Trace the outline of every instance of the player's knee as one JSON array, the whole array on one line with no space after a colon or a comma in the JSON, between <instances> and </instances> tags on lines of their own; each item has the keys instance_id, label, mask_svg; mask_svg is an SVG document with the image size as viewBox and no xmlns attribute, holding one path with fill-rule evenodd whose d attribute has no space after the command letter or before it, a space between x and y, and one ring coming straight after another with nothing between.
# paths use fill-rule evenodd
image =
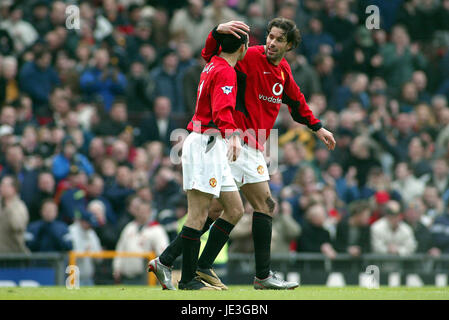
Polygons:
<instances>
[{"instance_id":1,"label":"player's knee","mask_svg":"<svg viewBox=\"0 0 449 320\"><path fill-rule=\"evenodd\" d=\"M232 208L227 210L223 212L223 219L235 225L240 220L244 213L244 211L243 207L234 207Z\"/></svg>"}]
</instances>

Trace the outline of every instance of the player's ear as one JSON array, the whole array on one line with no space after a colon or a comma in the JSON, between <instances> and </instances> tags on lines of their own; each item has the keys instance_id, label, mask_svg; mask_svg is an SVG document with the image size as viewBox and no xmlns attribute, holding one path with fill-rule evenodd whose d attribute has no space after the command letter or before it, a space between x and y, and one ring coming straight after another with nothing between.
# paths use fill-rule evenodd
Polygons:
<instances>
[{"instance_id":1,"label":"player's ear","mask_svg":"<svg viewBox=\"0 0 449 320\"><path fill-rule=\"evenodd\" d=\"M293 44L294 43L290 42L287 44L287 51L288 51L292 50Z\"/></svg>"}]
</instances>

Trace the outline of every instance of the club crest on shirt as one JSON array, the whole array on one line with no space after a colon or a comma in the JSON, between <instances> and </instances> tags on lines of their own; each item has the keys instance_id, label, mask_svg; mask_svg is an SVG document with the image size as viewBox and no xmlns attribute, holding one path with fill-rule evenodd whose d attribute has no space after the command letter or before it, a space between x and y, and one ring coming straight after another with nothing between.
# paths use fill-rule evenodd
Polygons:
<instances>
[{"instance_id":1,"label":"club crest on shirt","mask_svg":"<svg viewBox=\"0 0 449 320\"><path fill-rule=\"evenodd\" d=\"M260 164L257 168L257 172L261 175L264 174L264 167L261 165Z\"/></svg>"},{"instance_id":2,"label":"club crest on shirt","mask_svg":"<svg viewBox=\"0 0 449 320\"><path fill-rule=\"evenodd\" d=\"M214 188L215 188L217 184L217 180L215 178L211 178L209 181L210 186Z\"/></svg>"},{"instance_id":3,"label":"club crest on shirt","mask_svg":"<svg viewBox=\"0 0 449 320\"><path fill-rule=\"evenodd\" d=\"M232 92L233 86L225 86L220 88L223 90L224 94L228 95L228 94Z\"/></svg>"}]
</instances>

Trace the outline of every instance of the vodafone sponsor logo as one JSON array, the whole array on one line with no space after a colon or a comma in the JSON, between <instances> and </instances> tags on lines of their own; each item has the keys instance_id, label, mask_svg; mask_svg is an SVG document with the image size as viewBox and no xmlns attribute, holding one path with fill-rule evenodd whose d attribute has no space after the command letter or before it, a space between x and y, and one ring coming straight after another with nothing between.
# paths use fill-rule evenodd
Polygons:
<instances>
[{"instance_id":1,"label":"vodafone sponsor logo","mask_svg":"<svg viewBox=\"0 0 449 320\"><path fill-rule=\"evenodd\" d=\"M271 97L264 96L266 95L259 94L259 99L265 101L273 103L278 104L282 103L282 99L275 97L271 96Z\"/></svg>"},{"instance_id":2,"label":"vodafone sponsor logo","mask_svg":"<svg viewBox=\"0 0 449 320\"><path fill-rule=\"evenodd\" d=\"M278 96L282 94L283 90L283 85L279 83L275 83L272 89L273 94L276 96Z\"/></svg>"},{"instance_id":3,"label":"vodafone sponsor logo","mask_svg":"<svg viewBox=\"0 0 449 320\"><path fill-rule=\"evenodd\" d=\"M269 97L261 94L259 94L259 99L265 101L273 103L278 104L282 103L282 99L276 96L278 96L279 96L282 94L283 90L283 85L279 83L275 83L273 87L272 88L272 92L275 96L273 96Z\"/></svg>"}]
</instances>

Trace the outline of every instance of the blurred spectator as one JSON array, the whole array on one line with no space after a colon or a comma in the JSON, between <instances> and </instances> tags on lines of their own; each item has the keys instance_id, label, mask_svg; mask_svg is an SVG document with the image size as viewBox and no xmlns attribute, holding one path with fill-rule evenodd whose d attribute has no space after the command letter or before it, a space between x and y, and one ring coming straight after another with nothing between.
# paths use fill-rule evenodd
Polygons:
<instances>
[{"instance_id":1,"label":"blurred spectator","mask_svg":"<svg viewBox=\"0 0 449 320\"><path fill-rule=\"evenodd\" d=\"M82 214L86 213L87 197L85 189L87 184L87 176L75 166L71 166L67 178L58 183L55 199L59 206L59 215L58 219L61 220L69 225Z\"/></svg>"},{"instance_id":2,"label":"blurred spectator","mask_svg":"<svg viewBox=\"0 0 449 320\"><path fill-rule=\"evenodd\" d=\"M197 99L198 85L201 74L206 63L204 59L201 56L199 51L196 56L196 62L191 66L186 69L184 74L183 81L183 89L184 103L186 110L186 114L189 116L194 114Z\"/></svg>"},{"instance_id":3,"label":"blurred spectator","mask_svg":"<svg viewBox=\"0 0 449 320\"><path fill-rule=\"evenodd\" d=\"M119 166L126 166L131 168L133 160L134 160L135 153L134 155L135 150L133 146L131 146L133 150L130 150L130 146L124 141L122 139L118 139L113 142L111 147L110 150L110 154L111 156ZM127 133L127 130L123 131Z\"/></svg>"},{"instance_id":4,"label":"blurred spectator","mask_svg":"<svg viewBox=\"0 0 449 320\"><path fill-rule=\"evenodd\" d=\"M137 24L133 34L127 37L126 48L126 52L128 57L130 61L137 61L139 50L142 46L142 45L147 44L154 45L151 39L152 33L152 25L150 21L141 19Z\"/></svg>"},{"instance_id":5,"label":"blurred spectator","mask_svg":"<svg viewBox=\"0 0 449 320\"><path fill-rule=\"evenodd\" d=\"M52 171L57 181L66 178L70 170L70 166L77 166L81 171L86 173L89 177L94 171L92 165L86 157L82 154L77 152L77 147L73 137L67 136L63 139L61 147L62 149L60 153L54 157L52 164Z\"/></svg>"},{"instance_id":6,"label":"blurred spectator","mask_svg":"<svg viewBox=\"0 0 449 320\"><path fill-rule=\"evenodd\" d=\"M432 253L437 256L442 253L445 254L449 253L449 212L447 209L444 214L436 218L433 224L430 229L432 236L432 244L437 249L433 249Z\"/></svg>"},{"instance_id":7,"label":"blurred spectator","mask_svg":"<svg viewBox=\"0 0 449 320\"><path fill-rule=\"evenodd\" d=\"M271 244L271 253L288 253L290 250L290 246L291 242L298 238L301 233L301 227L292 217L292 207L288 201L280 201L276 206L274 211L273 218L272 222L273 228Z\"/></svg>"},{"instance_id":8,"label":"blurred spectator","mask_svg":"<svg viewBox=\"0 0 449 320\"><path fill-rule=\"evenodd\" d=\"M162 226L155 222L150 223L152 213L150 203L141 202L137 211L135 219L126 225L120 236L120 238L117 244L116 251L121 252L154 252L158 257L169 244L167 235ZM115 281L126 284L143 284L147 275L145 262L145 258L118 258L113 259L113 270Z\"/></svg>"},{"instance_id":9,"label":"blurred spectator","mask_svg":"<svg viewBox=\"0 0 449 320\"><path fill-rule=\"evenodd\" d=\"M175 176L173 170L167 167L161 167L155 175L154 180L153 188L154 202L154 207L159 211L165 209L174 209L175 203L182 197L181 190L181 185L175 180Z\"/></svg>"},{"instance_id":10,"label":"blurred spectator","mask_svg":"<svg viewBox=\"0 0 449 320\"><path fill-rule=\"evenodd\" d=\"M309 33L304 34L302 42L300 46L301 51L305 56L309 62L314 61L318 54L332 55L335 50L335 41L331 34L327 33L323 28L323 22L317 17L312 17L309 21Z\"/></svg>"},{"instance_id":11,"label":"blurred spectator","mask_svg":"<svg viewBox=\"0 0 449 320\"><path fill-rule=\"evenodd\" d=\"M336 51L341 52L344 46L345 47L352 37L356 24L356 17L350 12L349 1L347 0L337 1L335 4L335 15L329 18L324 28L329 31L336 43Z\"/></svg>"},{"instance_id":12,"label":"blurred spectator","mask_svg":"<svg viewBox=\"0 0 449 320\"><path fill-rule=\"evenodd\" d=\"M350 147L350 157L345 165L345 168L349 169L353 168L355 172L355 178L357 182L359 189L365 186L367 182L368 178L368 174L372 168L381 167L380 162L376 159L372 145L367 137L361 136L357 136L353 141Z\"/></svg>"},{"instance_id":13,"label":"blurred spectator","mask_svg":"<svg viewBox=\"0 0 449 320\"><path fill-rule=\"evenodd\" d=\"M151 115L147 118L143 120L140 126L140 143L142 144L148 141L158 141L163 142L165 146L171 146L170 135L173 130L177 128L175 121L171 113L172 111L171 102L168 97L160 96L155 99L154 106L154 110L153 115Z\"/></svg>"},{"instance_id":14,"label":"blurred spectator","mask_svg":"<svg viewBox=\"0 0 449 320\"><path fill-rule=\"evenodd\" d=\"M27 230L25 237L28 248L33 252L57 252L72 250L72 241L70 237L68 226L64 222L56 220L58 215L58 208L53 199L45 199L42 203L40 211L42 219L29 224Z\"/></svg>"},{"instance_id":15,"label":"blurred spectator","mask_svg":"<svg viewBox=\"0 0 449 320\"><path fill-rule=\"evenodd\" d=\"M127 105L125 101L121 99L116 99L112 104L107 118L102 120L102 121L93 127L92 131L95 135L105 137L111 137L116 138L128 125L128 110Z\"/></svg>"},{"instance_id":16,"label":"blurred spectator","mask_svg":"<svg viewBox=\"0 0 449 320\"><path fill-rule=\"evenodd\" d=\"M18 181L20 186L20 197L25 203L28 209L30 207L33 197L37 190L37 182L38 174L37 170L32 169L30 170L26 167L25 162L24 152L22 147L18 144L14 144L7 147L6 152L6 157L3 169L1 172L0 177L9 175L15 176Z\"/></svg>"},{"instance_id":17,"label":"blurred spectator","mask_svg":"<svg viewBox=\"0 0 449 320\"><path fill-rule=\"evenodd\" d=\"M346 108L350 109L349 108L349 104L352 102L356 102L360 103L363 109L367 109L369 104L369 97L367 93L368 78L365 74L361 73L355 73L353 74L349 74L347 78L347 84L340 87L336 90L335 96L332 103L333 107L340 111Z\"/></svg>"},{"instance_id":18,"label":"blurred spectator","mask_svg":"<svg viewBox=\"0 0 449 320\"><path fill-rule=\"evenodd\" d=\"M23 201L19 197L19 182L12 176L3 176L0 181L0 253L28 253L29 251L25 244L25 234L29 218L28 211Z\"/></svg>"},{"instance_id":19,"label":"blurred spectator","mask_svg":"<svg viewBox=\"0 0 449 320\"><path fill-rule=\"evenodd\" d=\"M325 219L327 215L324 206L320 204L313 204L306 210L306 220L303 225L301 234L297 241L297 246L296 250L299 252L315 252L324 254L328 258L332 259L336 257L336 252L331 243L331 239L329 231L324 228Z\"/></svg>"},{"instance_id":20,"label":"blurred spectator","mask_svg":"<svg viewBox=\"0 0 449 320\"><path fill-rule=\"evenodd\" d=\"M87 26L91 31L96 41L101 41L111 34L113 32L113 28L111 24L103 15L96 13L95 9L90 2L86 1L81 2L79 7L80 11L80 15L81 19L80 24L84 25L83 27Z\"/></svg>"},{"instance_id":21,"label":"blurred spectator","mask_svg":"<svg viewBox=\"0 0 449 320\"><path fill-rule=\"evenodd\" d=\"M449 194L445 195L449 189L449 167L446 158L440 157L442 158L435 159L433 163L432 174L428 183L428 184L432 185L436 187L440 195L443 196L443 199L449 199Z\"/></svg>"},{"instance_id":22,"label":"blurred spectator","mask_svg":"<svg viewBox=\"0 0 449 320\"><path fill-rule=\"evenodd\" d=\"M30 222L33 222L41 218L41 207L44 200L49 198L53 198L55 194L56 186L55 180L51 172L47 171L43 171L39 173L37 181L37 188L36 192L32 196L32 201L29 207L30 218Z\"/></svg>"},{"instance_id":23,"label":"blurred spectator","mask_svg":"<svg viewBox=\"0 0 449 320\"><path fill-rule=\"evenodd\" d=\"M414 72L412 76L412 80L416 87L418 95L418 100L421 102L431 103L431 95L428 90L428 81L427 76L425 72L421 70L418 70Z\"/></svg>"},{"instance_id":24,"label":"blurred spectator","mask_svg":"<svg viewBox=\"0 0 449 320\"><path fill-rule=\"evenodd\" d=\"M325 53L320 53L312 60L311 60L314 65L319 77L322 91L325 94L328 101L331 101L336 87L338 86L338 81L337 76L335 70L335 61L333 57L329 54Z\"/></svg>"},{"instance_id":25,"label":"blurred spectator","mask_svg":"<svg viewBox=\"0 0 449 320\"><path fill-rule=\"evenodd\" d=\"M416 251L417 245L412 228L402 221L401 212L401 205L396 201L392 200L387 203L385 212L386 216L375 222L371 227L371 239L372 249L374 253L399 255L404 256L410 255Z\"/></svg>"},{"instance_id":26,"label":"blurred spectator","mask_svg":"<svg viewBox=\"0 0 449 320\"><path fill-rule=\"evenodd\" d=\"M349 214L340 221L337 225L335 243L335 247L338 252L344 253L348 253L352 256L357 257L365 253L369 253L371 249L369 219L371 213L371 209L368 203L364 201L358 201L351 203L349 209Z\"/></svg>"},{"instance_id":27,"label":"blurred spectator","mask_svg":"<svg viewBox=\"0 0 449 320\"><path fill-rule=\"evenodd\" d=\"M83 212L69 227L69 232L73 245L73 251L78 252L93 252L91 253L102 251L102 249L99 238L93 229L96 225L97 222L92 214L87 212ZM99 263L98 259L87 257L83 258L79 258L76 265L79 267L80 285L83 286L90 286L94 285L95 264Z\"/></svg>"},{"instance_id":28,"label":"blurred spectator","mask_svg":"<svg viewBox=\"0 0 449 320\"><path fill-rule=\"evenodd\" d=\"M302 55L297 55L295 51L291 51L287 52L285 57L290 65L292 72L294 78L300 87L301 91L304 95L307 100L311 97L312 94L321 92L321 86L318 75L310 63L307 62L306 58Z\"/></svg>"},{"instance_id":29,"label":"blurred spectator","mask_svg":"<svg viewBox=\"0 0 449 320\"><path fill-rule=\"evenodd\" d=\"M38 115L48 115L48 107L50 94L55 86L56 86L60 83L59 76L51 64L51 56L49 52L45 50L43 50L36 53L34 60L26 63L21 67L19 75L19 85L21 90L29 95L33 102L33 108Z\"/></svg>"},{"instance_id":30,"label":"blurred spectator","mask_svg":"<svg viewBox=\"0 0 449 320\"><path fill-rule=\"evenodd\" d=\"M65 15L66 5L63 1L59 0L57 0L52 3L50 13L50 20L52 28L52 29L57 27L58 26L65 26L66 17Z\"/></svg>"},{"instance_id":31,"label":"blurred spectator","mask_svg":"<svg viewBox=\"0 0 449 320\"><path fill-rule=\"evenodd\" d=\"M373 61L374 56L378 53L378 49L375 45L371 31L364 26L358 26L354 32L354 36L347 38L347 45L343 49L341 54L342 68L346 71L353 71L362 72L366 74L376 73L377 69Z\"/></svg>"},{"instance_id":32,"label":"blurred spectator","mask_svg":"<svg viewBox=\"0 0 449 320\"><path fill-rule=\"evenodd\" d=\"M416 253L432 253L435 249L432 248L433 244L432 241L432 235L430 231L423 223L424 210L425 208L423 203L420 198L416 198L409 202L405 209L404 216L404 221L412 228L417 244Z\"/></svg>"},{"instance_id":33,"label":"blurred spectator","mask_svg":"<svg viewBox=\"0 0 449 320\"><path fill-rule=\"evenodd\" d=\"M9 104L15 101L19 98L20 91L18 81L17 82L18 64L17 59L13 56L3 58L2 66L0 68L0 105Z\"/></svg>"},{"instance_id":34,"label":"blurred spectator","mask_svg":"<svg viewBox=\"0 0 449 320\"><path fill-rule=\"evenodd\" d=\"M127 81L125 75L121 73L118 69L110 64L110 56L108 50L104 49L98 49L95 53L95 62L93 68L87 70L81 74L80 81L80 87L83 94L87 97L93 99L99 96L104 105L105 111L109 111L114 100L117 95L123 95L125 92Z\"/></svg>"},{"instance_id":35,"label":"blurred spectator","mask_svg":"<svg viewBox=\"0 0 449 320\"><path fill-rule=\"evenodd\" d=\"M214 23L211 19L211 16L206 16L203 10L204 4L204 0L189 0L187 6L176 11L170 23L170 32L173 38L186 41L191 44L193 52L203 49L205 39L206 39L210 31L214 27Z\"/></svg>"},{"instance_id":36,"label":"blurred spectator","mask_svg":"<svg viewBox=\"0 0 449 320\"><path fill-rule=\"evenodd\" d=\"M426 145L422 139L418 137L413 137L410 141L408 145L407 156L410 167L414 174L418 178L422 178L423 176L431 173L432 169L429 163L429 160L427 156L427 151L425 147Z\"/></svg>"},{"instance_id":37,"label":"blurred spectator","mask_svg":"<svg viewBox=\"0 0 449 320\"><path fill-rule=\"evenodd\" d=\"M395 174L396 179L392 183L392 188L398 192L401 196L403 203L406 204L412 200L418 198L423 194L425 185L421 180L417 179L414 175L410 170L408 163L404 162L401 162L396 165Z\"/></svg>"},{"instance_id":38,"label":"blurred spectator","mask_svg":"<svg viewBox=\"0 0 449 320\"><path fill-rule=\"evenodd\" d=\"M120 215L124 212L127 197L136 192L132 187L132 178L131 171L129 167L125 165L117 166L117 171L115 180L112 185L106 186L104 191L104 195L110 202L114 211L115 212Z\"/></svg>"},{"instance_id":39,"label":"blurred spectator","mask_svg":"<svg viewBox=\"0 0 449 320\"><path fill-rule=\"evenodd\" d=\"M115 227L111 222L107 220L106 211L106 207L103 201L97 200L92 200L88 203L87 208L88 212L94 216L96 223L94 230L98 237L102 246L103 250L114 250L118 239L117 231Z\"/></svg>"},{"instance_id":40,"label":"blurred spectator","mask_svg":"<svg viewBox=\"0 0 449 320\"><path fill-rule=\"evenodd\" d=\"M3 28L0 27L0 41L2 42L2 46L0 48L0 54L6 56L14 53L14 42L8 31Z\"/></svg>"},{"instance_id":41,"label":"blurred spectator","mask_svg":"<svg viewBox=\"0 0 449 320\"><path fill-rule=\"evenodd\" d=\"M212 0L210 4L203 11L206 18L209 18L213 25L215 26L221 23L227 22L228 21L241 19L234 10L226 6L226 0Z\"/></svg>"},{"instance_id":42,"label":"blurred spectator","mask_svg":"<svg viewBox=\"0 0 449 320\"><path fill-rule=\"evenodd\" d=\"M299 168L299 163L303 160L299 151L298 150L297 144L293 142L289 142L284 145L282 149L283 153L283 161L284 163L280 166L280 170L282 175L282 179L285 185L289 185L294 179Z\"/></svg>"},{"instance_id":43,"label":"blurred spectator","mask_svg":"<svg viewBox=\"0 0 449 320\"><path fill-rule=\"evenodd\" d=\"M22 53L26 48L34 43L38 39L38 34L35 29L33 25L23 19L23 11L21 5L18 3L9 6L9 14L8 18L0 23L0 27L8 31L11 37L14 41L14 45L15 51L18 54Z\"/></svg>"},{"instance_id":44,"label":"blurred spectator","mask_svg":"<svg viewBox=\"0 0 449 320\"><path fill-rule=\"evenodd\" d=\"M417 69L421 69L426 67L427 62L424 56L419 51L417 44L410 45L410 40L409 35L404 27L400 26L394 26L391 33L392 43L387 44L381 48L382 64L382 72L389 86L393 93L397 93L401 85L412 78L413 71Z\"/></svg>"},{"instance_id":45,"label":"blurred spectator","mask_svg":"<svg viewBox=\"0 0 449 320\"><path fill-rule=\"evenodd\" d=\"M128 103L130 113L132 114L134 120L140 119L141 115L147 113L151 110L151 106L153 97L153 92L155 88L155 84L142 60L136 60L131 63L130 67L130 71L128 77L128 83L126 91L126 99Z\"/></svg>"},{"instance_id":46,"label":"blurred spectator","mask_svg":"<svg viewBox=\"0 0 449 320\"><path fill-rule=\"evenodd\" d=\"M121 212L118 218L116 226L117 228L118 236L120 235L125 226L133 220L134 220L137 215L137 209L138 211L140 205L143 200L140 198L138 194L132 194L126 198L126 209L122 214Z\"/></svg>"},{"instance_id":47,"label":"blurred spectator","mask_svg":"<svg viewBox=\"0 0 449 320\"><path fill-rule=\"evenodd\" d=\"M176 51L170 48L161 53L161 65L156 67L151 71L150 75L155 84L154 95L155 97L164 96L170 99L172 111L174 113L181 114L185 113L185 109L184 102L182 98L182 94L183 90L182 86L184 73L179 70L179 57Z\"/></svg>"},{"instance_id":48,"label":"blurred spectator","mask_svg":"<svg viewBox=\"0 0 449 320\"><path fill-rule=\"evenodd\" d=\"M114 225L117 221L117 217L114 211L110 202L104 195L104 181L102 177L98 174L94 174L88 179L87 192L87 198L89 202L95 201L100 202L103 206L103 214L101 218L97 217L98 224L101 226L107 223Z\"/></svg>"},{"instance_id":49,"label":"blurred spectator","mask_svg":"<svg viewBox=\"0 0 449 320\"><path fill-rule=\"evenodd\" d=\"M425 187L422 198L425 206L425 216L432 222L435 218L444 213L444 204L442 199L439 194L437 187L429 184Z\"/></svg>"},{"instance_id":50,"label":"blurred spectator","mask_svg":"<svg viewBox=\"0 0 449 320\"><path fill-rule=\"evenodd\" d=\"M36 30L40 37L41 37L48 33L51 29L51 23L49 19L50 10L47 2L43 0L38 0L33 3L32 8L32 15L30 19L31 24Z\"/></svg>"},{"instance_id":51,"label":"blurred spectator","mask_svg":"<svg viewBox=\"0 0 449 320\"><path fill-rule=\"evenodd\" d=\"M105 143L103 138L99 137L95 137L90 141L88 153L88 158L89 160L92 164L94 168L95 172L99 172L101 167L101 163L104 158L105 158L106 154L106 148Z\"/></svg>"}]
</instances>

